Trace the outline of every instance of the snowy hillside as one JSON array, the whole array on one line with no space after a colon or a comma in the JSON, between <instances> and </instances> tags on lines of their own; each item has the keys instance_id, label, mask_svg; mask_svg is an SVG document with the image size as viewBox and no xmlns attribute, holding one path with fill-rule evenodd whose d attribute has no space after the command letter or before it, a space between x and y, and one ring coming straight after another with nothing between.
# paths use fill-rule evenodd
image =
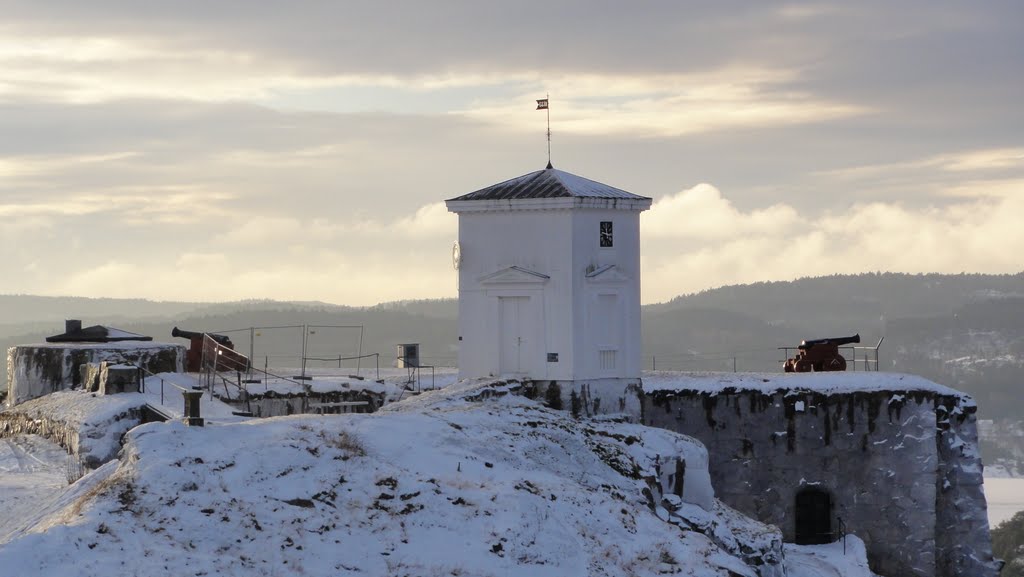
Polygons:
<instances>
[{"instance_id":1,"label":"snowy hillside","mask_svg":"<svg viewBox=\"0 0 1024 577\"><path fill-rule=\"evenodd\" d=\"M373 415L282 417L190 429L177 423L144 425L129 432L121 461L113 461L82 479L44 510L25 520L9 542L0 545L0 566L17 575L181 575L184 568L196 575L485 575L563 576L683 574L705 576L758 575L751 564L761 564L762 575L781 575L781 546L778 531L737 515L712 499L703 447L686 437L630 424L579 422L494 386L426 394ZM686 460L688 467L680 483L660 468L678 457ZM684 498L661 492L664 487L678 487Z\"/></svg>"}]
</instances>

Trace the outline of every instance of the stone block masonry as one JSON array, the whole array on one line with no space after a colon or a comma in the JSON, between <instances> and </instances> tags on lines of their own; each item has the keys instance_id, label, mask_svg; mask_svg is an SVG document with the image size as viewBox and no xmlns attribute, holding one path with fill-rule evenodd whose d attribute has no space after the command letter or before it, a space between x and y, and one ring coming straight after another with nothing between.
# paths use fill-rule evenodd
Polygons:
<instances>
[{"instance_id":1,"label":"stone block masonry","mask_svg":"<svg viewBox=\"0 0 1024 577\"><path fill-rule=\"evenodd\" d=\"M997 571L991 553L976 436L974 401L951 390L881 390L782 388L761 387L751 391L726 386L718 390L647 390L642 397L642 423L693 436L708 446L712 482L720 500L757 520L779 526L787 542L832 541L842 528L864 540L872 570L883 576L995 577Z\"/></svg>"}]
</instances>

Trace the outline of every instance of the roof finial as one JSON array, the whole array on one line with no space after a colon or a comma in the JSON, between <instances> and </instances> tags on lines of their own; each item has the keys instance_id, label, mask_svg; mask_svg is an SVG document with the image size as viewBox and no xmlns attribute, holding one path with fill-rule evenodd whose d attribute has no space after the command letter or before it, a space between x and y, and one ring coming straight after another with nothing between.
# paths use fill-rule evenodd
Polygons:
<instances>
[{"instance_id":1,"label":"roof finial","mask_svg":"<svg viewBox=\"0 0 1024 577\"><path fill-rule=\"evenodd\" d=\"M545 99L537 99L537 110L545 110L547 114L547 144L548 160L547 169L552 169L553 167L551 161L551 141L550 118L549 95L547 92Z\"/></svg>"}]
</instances>

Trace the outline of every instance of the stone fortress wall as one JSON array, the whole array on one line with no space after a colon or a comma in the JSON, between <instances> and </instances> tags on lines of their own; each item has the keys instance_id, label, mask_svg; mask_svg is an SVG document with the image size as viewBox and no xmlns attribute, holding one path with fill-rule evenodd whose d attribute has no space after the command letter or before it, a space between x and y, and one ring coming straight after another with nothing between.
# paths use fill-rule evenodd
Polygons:
<instances>
[{"instance_id":1,"label":"stone fortress wall","mask_svg":"<svg viewBox=\"0 0 1024 577\"><path fill-rule=\"evenodd\" d=\"M786 541L807 540L808 509L827 502L829 531L844 529L865 541L872 570L884 576L993 577L999 572L991 554L973 400L950 389L901 390L894 374L892 390L776 388L701 390L645 390L642 399L641 422L695 437L708 447L712 480L720 500L757 520L779 526Z\"/></svg>"},{"instance_id":2,"label":"stone fortress wall","mask_svg":"<svg viewBox=\"0 0 1024 577\"><path fill-rule=\"evenodd\" d=\"M106 362L112 364L124 363L140 366L154 374L165 372L180 372L184 370L185 347L181 345L144 341L105 343L47 343L10 347L7 352L7 406L11 406L58 391L81 387L83 383L82 366Z\"/></svg>"}]
</instances>

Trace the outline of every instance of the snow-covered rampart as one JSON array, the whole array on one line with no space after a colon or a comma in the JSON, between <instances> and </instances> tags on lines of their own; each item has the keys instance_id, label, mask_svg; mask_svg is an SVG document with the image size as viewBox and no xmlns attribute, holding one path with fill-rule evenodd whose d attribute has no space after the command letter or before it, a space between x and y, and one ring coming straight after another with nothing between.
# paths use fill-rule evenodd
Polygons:
<instances>
[{"instance_id":1,"label":"snow-covered rampart","mask_svg":"<svg viewBox=\"0 0 1024 577\"><path fill-rule=\"evenodd\" d=\"M43 436L65 448L70 454L77 455L86 467L95 468L115 458L121 447L120 441L125 432L141 423L146 397L137 393L129 393L107 396L81 391L63 391L25 402L15 407L0 411L0 437L31 434Z\"/></svg>"}]
</instances>

